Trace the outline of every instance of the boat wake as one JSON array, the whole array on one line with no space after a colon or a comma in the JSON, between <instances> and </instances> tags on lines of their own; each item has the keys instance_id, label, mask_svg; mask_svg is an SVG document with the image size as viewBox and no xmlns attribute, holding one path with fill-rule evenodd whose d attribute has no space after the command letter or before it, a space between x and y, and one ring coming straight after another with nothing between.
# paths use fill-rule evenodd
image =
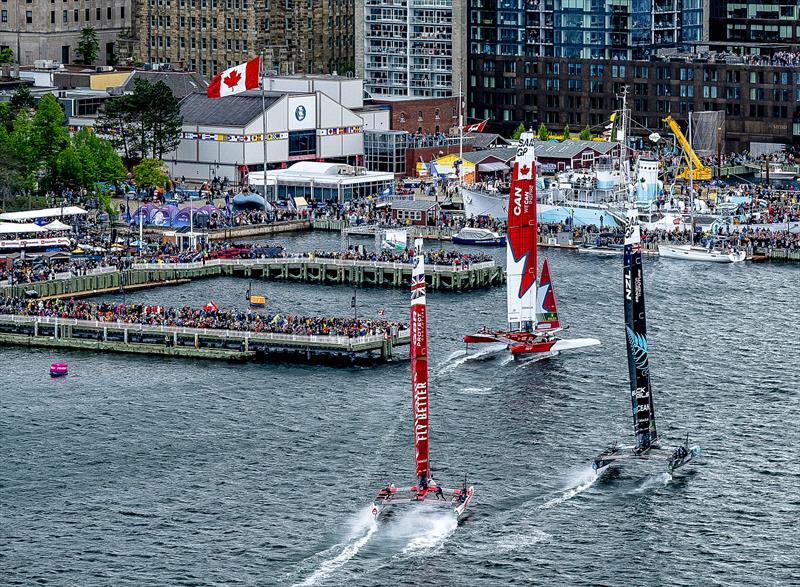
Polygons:
<instances>
[{"instance_id":1,"label":"boat wake","mask_svg":"<svg viewBox=\"0 0 800 587\"><path fill-rule=\"evenodd\" d=\"M388 538L403 546L399 556L403 557L418 556L424 556L439 551L456 529L458 525L457 520L450 511L432 511L427 508L422 508L415 511L404 512L404 515L390 525L387 529Z\"/></svg>"},{"instance_id":2,"label":"boat wake","mask_svg":"<svg viewBox=\"0 0 800 587\"><path fill-rule=\"evenodd\" d=\"M454 370L467 362L487 360L491 359L500 352L506 350L507 345L501 343L497 344L487 344L474 353L467 353L467 351L463 350L453 352L442 367L437 371L436 375L440 375Z\"/></svg>"},{"instance_id":3,"label":"boat wake","mask_svg":"<svg viewBox=\"0 0 800 587\"><path fill-rule=\"evenodd\" d=\"M667 486L671 480L670 474L666 472L662 472L648 477L640 482L633 490L632 493L638 494L639 493L645 493L651 490Z\"/></svg>"},{"instance_id":4,"label":"boat wake","mask_svg":"<svg viewBox=\"0 0 800 587\"><path fill-rule=\"evenodd\" d=\"M294 587L310 587L318 584L347 563L367 544L378 529L378 525L371 512L371 506L367 506L360 512L353 521L350 534L344 542L332 546L314 556L313 559L322 559L318 566L311 575L299 582L293 583Z\"/></svg>"},{"instance_id":5,"label":"boat wake","mask_svg":"<svg viewBox=\"0 0 800 587\"><path fill-rule=\"evenodd\" d=\"M539 506L539 509L550 509L567 501L588 490L595 482L599 477L593 469L589 468L576 474L568 485L568 489L559 496L549 500L543 504Z\"/></svg>"}]
</instances>

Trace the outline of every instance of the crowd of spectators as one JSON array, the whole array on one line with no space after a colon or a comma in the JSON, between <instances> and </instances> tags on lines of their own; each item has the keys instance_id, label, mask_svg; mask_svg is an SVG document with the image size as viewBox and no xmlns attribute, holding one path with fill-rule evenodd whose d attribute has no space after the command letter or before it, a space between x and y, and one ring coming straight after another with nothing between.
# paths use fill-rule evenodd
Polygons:
<instances>
[{"instance_id":1,"label":"crowd of spectators","mask_svg":"<svg viewBox=\"0 0 800 587\"><path fill-rule=\"evenodd\" d=\"M356 337L385 334L389 336L408 327L404 324L392 321L362 318L312 317L287 314L257 313L252 311L220 310L208 308L200 309L188 307L172 308L140 304L94 303L71 299L29 300L18 298L0 298L0 314L6 314L73 319L102 322L241 331L316 336L337 336Z\"/></svg>"}]
</instances>

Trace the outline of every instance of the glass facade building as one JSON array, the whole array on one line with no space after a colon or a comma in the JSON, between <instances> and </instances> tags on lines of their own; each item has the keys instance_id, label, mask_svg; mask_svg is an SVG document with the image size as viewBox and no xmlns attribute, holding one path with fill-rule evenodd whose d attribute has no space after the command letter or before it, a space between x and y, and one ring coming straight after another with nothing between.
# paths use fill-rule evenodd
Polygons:
<instances>
[{"instance_id":1,"label":"glass facade building","mask_svg":"<svg viewBox=\"0 0 800 587\"><path fill-rule=\"evenodd\" d=\"M406 156L409 132L404 131L364 131L364 165L368 170L386 172L397 174L405 173L406 167Z\"/></svg>"}]
</instances>

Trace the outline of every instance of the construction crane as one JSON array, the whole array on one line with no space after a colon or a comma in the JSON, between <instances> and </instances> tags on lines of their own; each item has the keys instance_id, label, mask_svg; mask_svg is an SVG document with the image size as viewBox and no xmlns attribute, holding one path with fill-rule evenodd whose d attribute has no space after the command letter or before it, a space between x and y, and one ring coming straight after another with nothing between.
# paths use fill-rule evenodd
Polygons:
<instances>
[{"instance_id":1,"label":"construction crane","mask_svg":"<svg viewBox=\"0 0 800 587\"><path fill-rule=\"evenodd\" d=\"M687 168L679 172L677 177L683 179L689 179L690 168L693 180L710 180L712 176L712 169L701 162L682 132L677 122L669 114L663 121L668 125L675 136L683 151L687 164Z\"/></svg>"}]
</instances>

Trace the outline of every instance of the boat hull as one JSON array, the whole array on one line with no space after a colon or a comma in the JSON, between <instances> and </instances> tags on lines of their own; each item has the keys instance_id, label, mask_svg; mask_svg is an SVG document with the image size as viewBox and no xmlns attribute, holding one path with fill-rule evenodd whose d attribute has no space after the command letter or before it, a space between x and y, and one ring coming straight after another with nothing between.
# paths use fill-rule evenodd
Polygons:
<instances>
[{"instance_id":1,"label":"boat hull","mask_svg":"<svg viewBox=\"0 0 800 587\"><path fill-rule=\"evenodd\" d=\"M739 251L730 253L722 251L708 250L687 245L658 245L659 255L664 258L680 259L684 260L705 262L722 263L733 263L745 261L745 251Z\"/></svg>"},{"instance_id":2,"label":"boat hull","mask_svg":"<svg viewBox=\"0 0 800 587\"><path fill-rule=\"evenodd\" d=\"M456 235L452 237L452 241L454 244L458 244L474 246L502 247L506 245L506 241L505 237L486 239L472 239L460 237Z\"/></svg>"}]
</instances>

